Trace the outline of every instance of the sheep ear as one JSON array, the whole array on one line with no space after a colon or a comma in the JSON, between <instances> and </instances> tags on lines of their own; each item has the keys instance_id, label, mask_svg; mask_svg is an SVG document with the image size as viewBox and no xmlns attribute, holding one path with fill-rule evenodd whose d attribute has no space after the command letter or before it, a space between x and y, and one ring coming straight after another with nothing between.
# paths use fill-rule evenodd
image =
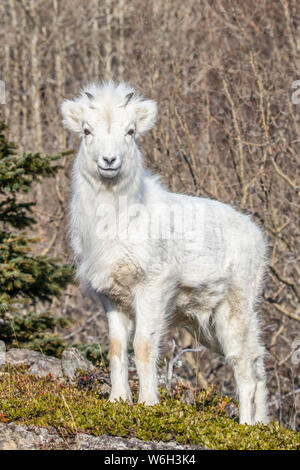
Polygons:
<instances>
[{"instance_id":1,"label":"sheep ear","mask_svg":"<svg viewBox=\"0 0 300 470\"><path fill-rule=\"evenodd\" d=\"M63 123L66 128L73 132L78 133L82 131L83 108L79 104L74 101L70 100L65 100L62 104L61 109L63 117Z\"/></svg>"},{"instance_id":2,"label":"sheep ear","mask_svg":"<svg viewBox=\"0 0 300 470\"><path fill-rule=\"evenodd\" d=\"M151 100L146 100L135 103L137 134L141 134L151 129L155 123L156 119L157 109L157 105L155 101Z\"/></svg>"}]
</instances>

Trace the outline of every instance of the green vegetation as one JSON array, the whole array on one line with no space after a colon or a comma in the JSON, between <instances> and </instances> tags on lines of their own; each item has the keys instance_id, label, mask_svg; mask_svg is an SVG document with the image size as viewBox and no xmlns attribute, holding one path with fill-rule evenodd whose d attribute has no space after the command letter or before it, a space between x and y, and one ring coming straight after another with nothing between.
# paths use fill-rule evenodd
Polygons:
<instances>
[{"instance_id":1,"label":"green vegetation","mask_svg":"<svg viewBox=\"0 0 300 470\"><path fill-rule=\"evenodd\" d=\"M39 240L35 238L30 238L23 230L27 228L32 228L35 223L32 212L33 202L21 202L18 198L19 194L28 192L33 182L40 182L46 177L53 177L61 167L55 163L63 154L52 156L42 156L38 153L25 153L20 156L16 154L17 147L8 141L5 135L6 127L3 121L0 121L0 318L1 324L0 339L6 342L8 346L15 346L41 350L47 354L60 355L63 348L63 342L57 336L49 332L58 326L66 326L66 321L55 317L50 310L37 315L35 308L37 301L48 301L60 295L62 291L73 279L73 269L70 265L59 264L57 259L52 259L45 256L31 254L33 247ZM26 314L20 313L21 308L26 304Z\"/></svg>"},{"instance_id":2,"label":"green vegetation","mask_svg":"<svg viewBox=\"0 0 300 470\"><path fill-rule=\"evenodd\" d=\"M171 398L165 390L161 390L161 403L149 408L139 404L130 405L125 402L109 403L94 390L79 389L69 384L63 384L50 377L43 379L29 376L23 368L14 369L8 368L6 373L0 375L0 422L11 422L44 426L52 426L58 429L61 435L71 435L83 431L95 435L108 434L126 437L134 436L143 440L159 440L168 441L172 439L184 444L197 444L207 448L220 449L300 449L300 434L281 427L276 422L266 426L261 424L254 426L241 425L226 416L226 409L230 403L230 398L222 397L213 389L199 392L193 405L183 404L180 391Z\"/></svg>"},{"instance_id":3,"label":"green vegetation","mask_svg":"<svg viewBox=\"0 0 300 470\"><path fill-rule=\"evenodd\" d=\"M108 347L102 348L102 346L98 343L86 343L84 344L74 344L73 346L79 350L83 355L84 357L90 361L95 365L99 366L103 366L107 367L109 365L108 352Z\"/></svg>"}]
</instances>

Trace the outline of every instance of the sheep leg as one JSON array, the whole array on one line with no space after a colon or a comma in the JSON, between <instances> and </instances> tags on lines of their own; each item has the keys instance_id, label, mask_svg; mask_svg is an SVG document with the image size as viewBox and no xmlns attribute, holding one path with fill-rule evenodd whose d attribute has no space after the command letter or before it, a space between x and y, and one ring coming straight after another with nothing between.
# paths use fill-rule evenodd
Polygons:
<instances>
[{"instance_id":1,"label":"sheep leg","mask_svg":"<svg viewBox=\"0 0 300 470\"><path fill-rule=\"evenodd\" d=\"M108 312L107 311L109 327L109 354L111 373L111 391L109 401L115 401L120 399L132 401L131 393L128 381L128 356L127 351L129 338L132 327L132 321L125 314L115 309L113 309Z\"/></svg>"},{"instance_id":2,"label":"sheep leg","mask_svg":"<svg viewBox=\"0 0 300 470\"><path fill-rule=\"evenodd\" d=\"M140 391L139 392L139 403L144 403L149 406L154 405L159 402L158 395L156 364L158 355L158 335L153 336L151 337L140 330L136 335L134 343L135 357L136 365L139 378Z\"/></svg>"},{"instance_id":3,"label":"sheep leg","mask_svg":"<svg viewBox=\"0 0 300 470\"><path fill-rule=\"evenodd\" d=\"M267 390L266 385L265 370L264 365L263 356L260 356L256 362L256 369L257 385L255 397L255 422L261 422L267 424L269 421L267 402Z\"/></svg>"},{"instance_id":4,"label":"sheep leg","mask_svg":"<svg viewBox=\"0 0 300 470\"><path fill-rule=\"evenodd\" d=\"M256 315L254 311L250 311L246 315L241 302L240 309L236 304L234 310L230 302L224 301L218 308L216 312L216 334L224 352L225 356L231 363L233 367L239 399L240 411L240 423L254 424L259 420L266 421L267 417L265 412L266 408L265 402L264 381L264 376L262 363L263 349L258 340L258 326L256 320ZM259 400L256 399L259 394Z\"/></svg>"},{"instance_id":5,"label":"sheep leg","mask_svg":"<svg viewBox=\"0 0 300 470\"><path fill-rule=\"evenodd\" d=\"M134 340L135 361L139 378L140 391L139 392L139 403L144 403L150 406L159 402L158 393L157 372L156 367L159 354L159 349L162 336L165 330L168 310L172 297L173 290L167 283L161 284L158 279L157 283L152 282L152 285L136 291L136 328Z\"/></svg>"},{"instance_id":6,"label":"sheep leg","mask_svg":"<svg viewBox=\"0 0 300 470\"><path fill-rule=\"evenodd\" d=\"M231 361L234 371L235 379L236 381L239 399L239 421L241 425L246 423L251 425L255 424L255 396L257 384L255 377L253 360L245 358L242 359L232 358Z\"/></svg>"}]
</instances>

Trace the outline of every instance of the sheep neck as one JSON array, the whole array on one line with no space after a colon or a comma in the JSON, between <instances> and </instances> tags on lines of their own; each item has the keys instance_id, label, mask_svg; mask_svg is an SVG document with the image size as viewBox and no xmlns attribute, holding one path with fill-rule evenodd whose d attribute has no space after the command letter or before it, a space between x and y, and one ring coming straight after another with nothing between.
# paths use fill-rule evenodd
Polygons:
<instances>
[{"instance_id":1,"label":"sheep neck","mask_svg":"<svg viewBox=\"0 0 300 470\"><path fill-rule=\"evenodd\" d=\"M80 184L76 185L78 190L81 194L81 199L86 201L89 200L94 200L97 205L103 203L112 205L118 213L120 199L125 197L128 205L138 203L143 205L145 192L144 186L145 171L143 165L142 157L138 149L137 149L135 157L135 164L130 174L125 177L119 176L115 181L100 179L99 176L94 172L90 171L85 165L75 164L76 168L74 174L76 174L79 169L80 180ZM90 198L86 197L89 192Z\"/></svg>"}]
</instances>

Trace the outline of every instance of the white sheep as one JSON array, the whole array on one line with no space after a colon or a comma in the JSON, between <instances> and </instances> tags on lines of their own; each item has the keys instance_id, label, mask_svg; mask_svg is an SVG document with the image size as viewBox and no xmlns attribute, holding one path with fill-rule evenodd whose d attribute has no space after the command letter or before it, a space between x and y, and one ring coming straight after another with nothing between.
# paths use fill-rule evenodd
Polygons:
<instances>
[{"instance_id":1,"label":"white sheep","mask_svg":"<svg viewBox=\"0 0 300 470\"><path fill-rule=\"evenodd\" d=\"M135 329L133 345L140 386L139 401L151 406L158 402L156 365L163 336L171 327L179 325L193 331L201 344L225 356L233 366L240 405L240 423L268 422L265 375L263 360L264 348L260 340L261 326L255 309L263 279L266 262L266 244L262 232L247 216L239 213L230 206L213 200L177 194L167 191L157 178L144 169L142 156L137 145L137 138L154 125L157 111L156 102L139 97L131 87L124 83L116 84L111 81L106 83L93 83L86 87L76 99L63 101L62 110L65 127L81 136L81 145L74 163L71 210L71 241L77 267L77 276L83 286L101 301L108 318L109 327L111 374L111 400L132 400L128 380L127 348L131 333Z\"/></svg>"}]
</instances>

